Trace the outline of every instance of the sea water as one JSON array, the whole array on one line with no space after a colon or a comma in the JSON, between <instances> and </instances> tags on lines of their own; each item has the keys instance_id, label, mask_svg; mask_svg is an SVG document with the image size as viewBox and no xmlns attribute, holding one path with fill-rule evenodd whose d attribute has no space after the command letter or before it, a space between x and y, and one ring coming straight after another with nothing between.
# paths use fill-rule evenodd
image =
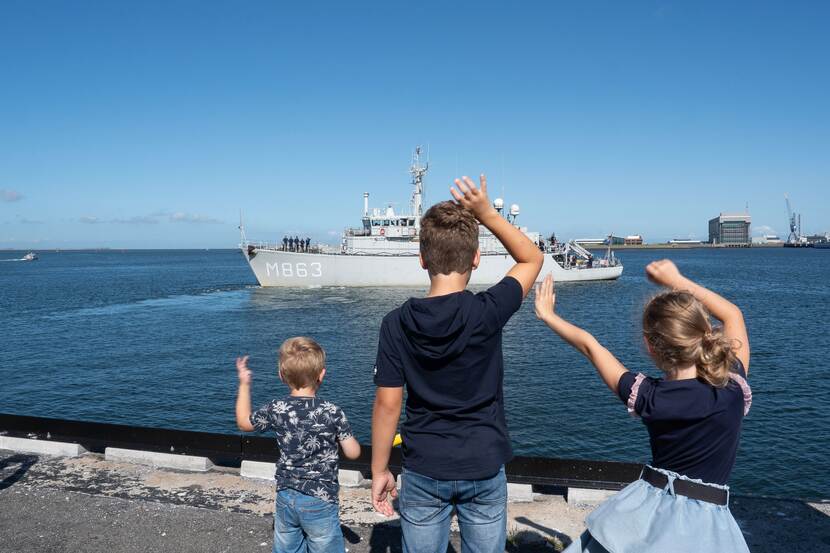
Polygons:
<instances>
[{"instance_id":1,"label":"sea water","mask_svg":"<svg viewBox=\"0 0 830 553\"><path fill-rule=\"evenodd\" d=\"M372 376L380 321L387 312L423 289L320 288L316 289L260 289L239 251L167 251L41 252L39 262L0 262L0 412L71 419L235 433L236 356L250 353L255 405L287 392L276 376L276 351L282 340L294 335L311 335L326 348L329 370L319 395L335 400L346 411L361 442L369 442L373 391ZM828 379L830 300L830 252L819 250L761 249L621 250L625 271L617 282L564 283L557 288L557 310L566 318L592 332L630 369L659 376L643 349L639 322L643 305L657 289L644 278L644 265L656 258L671 256L685 274L729 298L744 310L752 348L750 378L755 402L745 424L732 483L735 492L830 498L830 399ZM511 435L516 454L647 462L650 454L645 428L601 382L591 365L535 319L531 297L504 329L505 397ZM0 259L18 258L20 253L0 252Z\"/></svg>"}]
</instances>

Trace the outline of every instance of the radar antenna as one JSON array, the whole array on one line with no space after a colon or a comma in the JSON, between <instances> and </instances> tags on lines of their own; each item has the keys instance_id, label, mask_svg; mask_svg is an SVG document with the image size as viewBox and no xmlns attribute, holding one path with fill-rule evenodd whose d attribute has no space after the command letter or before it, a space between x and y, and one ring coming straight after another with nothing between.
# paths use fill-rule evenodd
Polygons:
<instances>
[{"instance_id":1,"label":"radar antenna","mask_svg":"<svg viewBox=\"0 0 830 553\"><path fill-rule=\"evenodd\" d=\"M412 176L413 191L411 201L411 213L416 217L416 226L420 226L420 218L423 213L423 199L425 195L425 189L423 179L429 168L429 164L428 160L423 166L421 163L421 146L416 146L412 159L412 163L409 171Z\"/></svg>"},{"instance_id":2,"label":"radar antenna","mask_svg":"<svg viewBox=\"0 0 830 553\"><path fill-rule=\"evenodd\" d=\"M247 245L247 239L245 233L243 222L242 208L239 212L239 224L238 228L240 232L240 237L242 247L243 246Z\"/></svg>"}]
</instances>

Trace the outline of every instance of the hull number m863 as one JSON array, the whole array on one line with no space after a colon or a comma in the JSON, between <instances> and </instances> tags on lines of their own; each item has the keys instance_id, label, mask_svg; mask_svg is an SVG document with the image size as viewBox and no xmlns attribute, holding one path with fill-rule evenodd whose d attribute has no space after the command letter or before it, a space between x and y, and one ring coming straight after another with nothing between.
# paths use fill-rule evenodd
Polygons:
<instances>
[{"instance_id":1,"label":"hull number m863","mask_svg":"<svg viewBox=\"0 0 830 553\"><path fill-rule=\"evenodd\" d=\"M279 277L294 277L303 278L308 277L317 278L322 276L322 268L321 263L317 262L307 263L301 262L297 263L285 262L278 262L274 263L266 263L266 272L268 276L275 275Z\"/></svg>"}]
</instances>

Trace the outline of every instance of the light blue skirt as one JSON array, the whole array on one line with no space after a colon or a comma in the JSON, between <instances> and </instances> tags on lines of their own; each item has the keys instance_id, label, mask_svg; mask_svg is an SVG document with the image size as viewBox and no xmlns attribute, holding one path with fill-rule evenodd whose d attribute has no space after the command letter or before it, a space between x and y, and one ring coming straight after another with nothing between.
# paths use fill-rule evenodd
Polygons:
<instances>
[{"instance_id":1,"label":"light blue skirt","mask_svg":"<svg viewBox=\"0 0 830 553\"><path fill-rule=\"evenodd\" d=\"M703 482L661 469L654 469L668 476L668 483L664 489L657 488L642 480L637 480L601 505L586 518L587 531L566 549L565 553L688 553L712 552L725 553L750 553L741 532L728 507L673 494L673 480L681 479L699 483ZM728 490L726 486L705 484L710 486Z\"/></svg>"}]
</instances>

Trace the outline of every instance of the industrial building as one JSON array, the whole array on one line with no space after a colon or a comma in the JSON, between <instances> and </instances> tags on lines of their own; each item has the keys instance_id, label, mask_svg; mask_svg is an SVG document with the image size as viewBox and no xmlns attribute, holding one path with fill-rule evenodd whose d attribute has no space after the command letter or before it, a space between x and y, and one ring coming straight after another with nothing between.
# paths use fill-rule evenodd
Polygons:
<instances>
[{"instance_id":1,"label":"industrial building","mask_svg":"<svg viewBox=\"0 0 830 553\"><path fill-rule=\"evenodd\" d=\"M709 242L714 245L733 247L745 247L751 245L751 235L750 231L751 223L751 218L749 214L726 214L722 213L709 221Z\"/></svg>"},{"instance_id":2,"label":"industrial building","mask_svg":"<svg viewBox=\"0 0 830 553\"><path fill-rule=\"evenodd\" d=\"M643 245L644 241L642 235L629 235L625 237L624 242L625 245Z\"/></svg>"}]
</instances>

